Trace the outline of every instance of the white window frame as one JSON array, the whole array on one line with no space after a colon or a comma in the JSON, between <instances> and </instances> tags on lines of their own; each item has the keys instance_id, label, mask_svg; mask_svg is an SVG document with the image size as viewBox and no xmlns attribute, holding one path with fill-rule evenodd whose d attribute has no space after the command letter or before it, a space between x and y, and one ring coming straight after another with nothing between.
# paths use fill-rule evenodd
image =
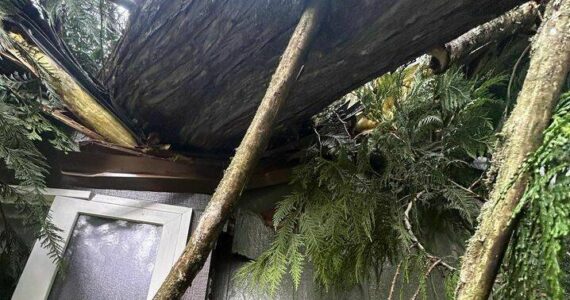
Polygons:
<instances>
[{"instance_id":1,"label":"white window frame","mask_svg":"<svg viewBox=\"0 0 570 300\"><path fill-rule=\"evenodd\" d=\"M129 221L153 224L162 226L162 231L148 294L147 299L152 299L173 265L182 253L186 245L192 214L191 208L168 205L115 197L97 195L91 200L87 200L58 196L54 200L50 210L52 221L62 231L60 235L63 240L64 252L67 246L76 223L79 214ZM57 266L48 255L48 250L43 247L36 241L14 293L11 299L18 300L47 299L57 273Z\"/></svg>"}]
</instances>

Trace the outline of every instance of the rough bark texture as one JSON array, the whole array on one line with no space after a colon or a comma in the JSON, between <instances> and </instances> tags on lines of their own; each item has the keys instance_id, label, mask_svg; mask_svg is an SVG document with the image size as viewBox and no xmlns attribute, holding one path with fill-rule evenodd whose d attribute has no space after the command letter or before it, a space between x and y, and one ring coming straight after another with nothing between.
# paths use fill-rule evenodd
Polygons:
<instances>
[{"instance_id":1,"label":"rough bark texture","mask_svg":"<svg viewBox=\"0 0 570 300\"><path fill-rule=\"evenodd\" d=\"M270 1L248 0L148 0L132 15L132 22L118 48L108 63L103 78L118 105L126 109L149 132L158 132L164 142L210 150L221 149L232 151L241 139L257 108L281 54L305 4L306 0L278 0ZM278 122L287 128L307 119L344 94L371 79L393 69L433 48L446 42L524 2L520 0L458 0L454 1L442 0L419 1L415 0L332 0L331 10L310 52L296 87L279 117Z\"/></svg>"},{"instance_id":2,"label":"rough bark texture","mask_svg":"<svg viewBox=\"0 0 570 300\"><path fill-rule=\"evenodd\" d=\"M569 70L570 62L570 0L550 1L546 14L546 18L533 42L533 49L528 73L514 109L503 130L505 143L500 152L500 167L495 187L491 195L491 199L483 209L480 225L475 234L471 239L463 259L457 294L458 299L487 299L490 293L499 267L513 229L512 214L526 188L527 176L521 176L511 185L513 179L519 170L527 156L538 148L542 142L543 132L551 118L553 109L558 99L561 88Z\"/></svg>"},{"instance_id":3,"label":"rough bark texture","mask_svg":"<svg viewBox=\"0 0 570 300\"><path fill-rule=\"evenodd\" d=\"M529 28L535 23L538 16L538 6L535 1L531 1L513 9L501 16L486 23L476 27L452 41L447 43L442 47L438 47L432 51L431 67L437 72L443 72L451 65L455 63L461 62L473 52L482 47L494 41L499 41L524 29Z\"/></svg>"},{"instance_id":4,"label":"rough bark texture","mask_svg":"<svg viewBox=\"0 0 570 300\"><path fill-rule=\"evenodd\" d=\"M267 146L277 114L284 103L292 87L295 83L310 44L317 32L319 21L322 16L328 1L315 0L305 10L291 38L253 120L246 134L201 218L185 250L170 272L154 299L178 299L191 284L194 278L202 267L213 247L225 222L229 216L247 181L259 159Z\"/></svg>"}]
</instances>

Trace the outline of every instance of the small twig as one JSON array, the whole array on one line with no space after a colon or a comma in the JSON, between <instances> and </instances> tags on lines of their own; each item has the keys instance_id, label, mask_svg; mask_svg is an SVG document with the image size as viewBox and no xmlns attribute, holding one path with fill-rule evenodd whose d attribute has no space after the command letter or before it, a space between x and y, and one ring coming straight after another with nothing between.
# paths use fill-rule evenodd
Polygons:
<instances>
[{"instance_id":1,"label":"small twig","mask_svg":"<svg viewBox=\"0 0 570 300\"><path fill-rule=\"evenodd\" d=\"M319 155L322 156L322 144L321 137L319 133L316 128L313 127L313 129L314 131L317 136L318 141L319 145Z\"/></svg>"},{"instance_id":2,"label":"small twig","mask_svg":"<svg viewBox=\"0 0 570 300\"><path fill-rule=\"evenodd\" d=\"M427 281L427 278L436 266L442 263L442 259L438 259L429 267L424 276L426 276L425 277ZM421 288L419 285L411 300L413 300L417 299L418 296Z\"/></svg>"},{"instance_id":3,"label":"small twig","mask_svg":"<svg viewBox=\"0 0 570 300\"><path fill-rule=\"evenodd\" d=\"M390 290L388 298L388 300L392 300L393 299L393 295L395 290L395 286L397 281L397 279L400 273L400 269L403 262L402 260L398 265L394 276L392 281Z\"/></svg>"},{"instance_id":4,"label":"small twig","mask_svg":"<svg viewBox=\"0 0 570 300\"><path fill-rule=\"evenodd\" d=\"M505 108L502 119L506 119L507 113L508 115L509 106L511 102L511 93L512 87L516 73L521 62L523 58L531 48L531 47L530 43L523 51L517 60L512 70L507 89L507 101L505 107Z\"/></svg>"},{"instance_id":5,"label":"small twig","mask_svg":"<svg viewBox=\"0 0 570 300\"><path fill-rule=\"evenodd\" d=\"M484 171L479 178L471 184L468 188L468 190L471 190L481 182L484 177L485 173Z\"/></svg>"},{"instance_id":6,"label":"small twig","mask_svg":"<svg viewBox=\"0 0 570 300\"><path fill-rule=\"evenodd\" d=\"M397 139L404 143L405 143L405 141L393 132L388 133L393 136Z\"/></svg>"},{"instance_id":7,"label":"small twig","mask_svg":"<svg viewBox=\"0 0 570 300\"><path fill-rule=\"evenodd\" d=\"M469 188L465 188L465 187L450 179L447 180L454 185L462 190L463 190L471 194L477 199L483 202L485 202L482 197L478 194L474 192Z\"/></svg>"},{"instance_id":8,"label":"small twig","mask_svg":"<svg viewBox=\"0 0 570 300\"><path fill-rule=\"evenodd\" d=\"M342 119L339 114L335 111L335 114L339 121L342 123L346 133L347 133L347 136L352 139L352 137L349 131L347 126L347 122L343 120Z\"/></svg>"},{"instance_id":9,"label":"small twig","mask_svg":"<svg viewBox=\"0 0 570 300\"><path fill-rule=\"evenodd\" d=\"M439 261L437 265L441 265L450 271L455 271L457 269L446 263L440 258L436 256L429 253L421 243L415 235L412 228L409 216L412 209L413 205L424 193L423 191L418 193L414 199L410 201L404 213L404 222L405 228L408 232L413 243L412 247L416 247L420 250L425 253L428 258L433 261Z\"/></svg>"},{"instance_id":10,"label":"small twig","mask_svg":"<svg viewBox=\"0 0 570 300\"><path fill-rule=\"evenodd\" d=\"M424 247L419 241L413 232L412 227L409 216L414 203L415 202L424 194L423 190L422 192L418 193L414 199L408 203L408 205L404 213L404 222L405 228L408 232L413 243L414 244L412 245L417 247L421 250L425 252L425 248Z\"/></svg>"},{"instance_id":11,"label":"small twig","mask_svg":"<svg viewBox=\"0 0 570 300\"><path fill-rule=\"evenodd\" d=\"M362 136L367 135L373 132L375 130L373 129L367 129L369 130L365 130L357 134L354 138L355 139L357 139Z\"/></svg>"}]
</instances>

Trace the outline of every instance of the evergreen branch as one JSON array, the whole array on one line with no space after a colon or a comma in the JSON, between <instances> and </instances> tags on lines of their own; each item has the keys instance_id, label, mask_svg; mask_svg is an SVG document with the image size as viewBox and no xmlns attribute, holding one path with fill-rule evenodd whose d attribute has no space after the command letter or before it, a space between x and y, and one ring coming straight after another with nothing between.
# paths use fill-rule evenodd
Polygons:
<instances>
[{"instance_id":1,"label":"evergreen branch","mask_svg":"<svg viewBox=\"0 0 570 300\"><path fill-rule=\"evenodd\" d=\"M477 192L466 188L481 178L482 170L474 168L468 159L488 155L490 141L500 117L495 112L503 108L492 91L504 82L503 76L488 76L468 80L457 68L440 75L432 75L417 67L413 71L403 68L374 80L351 94L351 101L358 100L363 107L364 116L375 123L375 127L353 137L337 105L315 117L315 143L307 149L304 163L296 168L292 180L292 193L279 202L274 216L275 240L270 248L239 271L238 278L273 293L288 274L297 286L304 265L311 263L316 282L327 290L331 288L347 288L362 282L375 270L380 270L384 263L400 260L400 268L393 281L392 291L400 275L406 277L410 263L418 265L432 264L441 259L428 252L413 232L410 214L415 207L420 220L428 213L445 213L448 217L437 220L457 227L466 235L471 229L479 207L473 199L481 197ZM452 272L456 269L442 260L436 265ZM417 247L416 254L404 250Z\"/></svg>"},{"instance_id":2,"label":"evergreen branch","mask_svg":"<svg viewBox=\"0 0 570 300\"><path fill-rule=\"evenodd\" d=\"M65 151L73 150L75 146L66 133L49 121L43 114L42 108L46 100L41 88L42 84L41 79L19 74L12 74L8 76L0 76L0 162L10 178L10 182L0 181L0 202L7 199L11 199L22 216L26 225L31 225L41 245L47 249L49 256L57 262L61 261L63 249L59 229L53 225L49 212L49 208L42 193L46 186L45 179L49 169L45 158L36 146L35 142L46 141L57 149ZM16 280L27 256L27 248L19 239L8 223L1 203L0 208L6 225L0 235L0 246L5 245L2 254L6 253L9 257L10 264L1 266L7 273L15 274L12 280Z\"/></svg>"},{"instance_id":3,"label":"evergreen branch","mask_svg":"<svg viewBox=\"0 0 570 300\"><path fill-rule=\"evenodd\" d=\"M401 261L398 265L395 273L392 280L390 289L388 297L388 300L392 300L393 298L394 293L397 280L398 277L400 273L400 269L401 267L403 262Z\"/></svg>"}]
</instances>

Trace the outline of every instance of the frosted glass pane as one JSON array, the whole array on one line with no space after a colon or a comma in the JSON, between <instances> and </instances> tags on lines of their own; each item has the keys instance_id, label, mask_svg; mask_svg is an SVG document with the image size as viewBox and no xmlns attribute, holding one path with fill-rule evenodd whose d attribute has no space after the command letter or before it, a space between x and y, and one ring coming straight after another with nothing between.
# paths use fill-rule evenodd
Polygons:
<instances>
[{"instance_id":1,"label":"frosted glass pane","mask_svg":"<svg viewBox=\"0 0 570 300\"><path fill-rule=\"evenodd\" d=\"M49 299L80 299L84 300L95 299L146 299L156 258L162 227L158 225L111 219L84 215L80 215L77 221L67 248L65 254L66 267L64 272L59 272L52 287Z\"/></svg>"}]
</instances>

